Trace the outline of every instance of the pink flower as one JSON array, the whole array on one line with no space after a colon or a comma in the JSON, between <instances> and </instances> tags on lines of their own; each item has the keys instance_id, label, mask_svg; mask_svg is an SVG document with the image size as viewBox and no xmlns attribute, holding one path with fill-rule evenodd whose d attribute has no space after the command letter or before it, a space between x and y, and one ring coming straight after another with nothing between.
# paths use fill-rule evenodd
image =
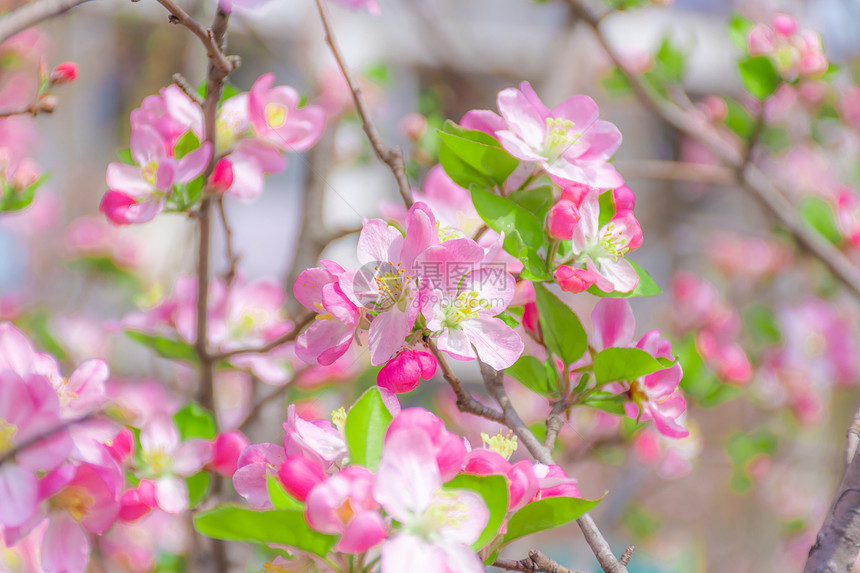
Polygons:
<instances>
[{"instance_id":1,"label":"pink flower","mask_svg":"<svg viewBox=\"0 0 860 573\"><path fill-rule=\"evenodd\" d=\"M591 270L574 268L567 265L562 265L552 274L563 291L574 293L579 293L586 290L599 281L604 280L599 274Z\"/></svg>"},{"instance_id":2,"label":"pink flower","mask_svg":"<svg viewBox=\"0 0 860 573\"><path fill-rule=\"evenodd\" d=\"M682 376L681 366L677 363L669 367L637 379L608 385L606 389L619 393L625 392L632 400L624 405L627 415L633 418L645 420L653 419L658 431L664 435L677 438L684 437L690 433L676 421L686 408L686 402L678 386ZM592 312L592 321L594 326L593 345L598 351L608 347L627 347L632 346L635 321L628 302L623 299L604 298L599 301ZM650 331L639 340L635 347L645 351L655 357L672 358L670 342L661 338L658 331Z\"/></svg>"},{"instance_id":3,"label":"pink flower","mask_svg":"<svg viewBox=\"0 0 860 573\"><path fill-rule=\"evenodd\" d=\"M413 205L408 214L405 236L396 228L379 219L374 219L366 222L359 237L357 252L359 262L364 267L342 274L339 281L346 295L364 309L365 313L372 318L368 331L368 344L372 365L381 365L388 361L404 344L406 338L412 330L419 312L417 300L419 269L416 260L428 247L440 244L434 216L426 204L419 202Z\"/></svg>"},{"instance_id":4,"label":"pink flower","mask_svg":"<svg viewBox=\"0 0 860 573\"><path fill-rule=\"evenodd\" d=\"M412 391L417 387L421 379L428 380L435 374L437 363L432 354L426 352L409 350L403 350L390 360L379 372L377 376L377 385L396 393L403 393Z\"/></svg>"},{"instance_id":5,"label":"pink flower","mask_svg":"<svg viewBox=\"0 0 860 573\"><path fill-rule=\"evenodd\" d=\"M456 571L466 573L477 573L485 571L481 560L469 546L478 539L489 519L489 513L482 498L474 492L441 488L443 482L433 455L433 447L426 434L404 430L391 433L386 440L373 489L373 497L400 526L382 546L381 555L382 573L393 573L406 570L413 564L420 563L425 571Z\"/></svg>"},{"instance_id":6,"label":"pink flower","mask_svg":"<svg viewBox=\"0 0 860 573\"><path fill-rule=\"evenodd\" d=\"M470 239L453 239L424 250L416 264L426 285L421 295L422 313L439 349L459 360L471 360L477 358L499 371L513 364L521 354L524 346L521 337L496 316L508 307L514 295L516 282L508 273L497 265L485 263L485 250Z\"/></svg>"},{"instance_id":7,"label":"pink flower","mask_svg":"<svg viewBox=\"0 0 860 573\"><path fill-rule=\"evenodd\" d=\"M638 222L631 212L615 217L603 226L599 227L599 206L598 191L592 190L584 197L580 206L581 218L574 231L571 252L576 265L584 265L587 270L594 273L595 283L599 289L605 292L630 292L638 285L639 277L632 265L622 257L642 244L642 234Z\"/></svg>"},{"instance_id":8,"label":"pink flower","mask_svg":"<svg viewBox=\"0 0 860 573\"><path fill-rule=\"evenodd\" d=\"M329 534L341 535L334 548L335 551L353 554L362 553L382 542L386 537L386 527L379 510L379 505L373 498L374 475L368 470L359 466L350 466L314 487L307 496L305 514L309 526L314 530Z\"/></svg>"},{"instance_id":9,"label":"pink flower","mask_svg":"<svg viewBox=\"0 0 860 573\"><path fill-rule=\"evenodd\" d=\"M295 404L288 406L287 421L283 426L286 432L284 447L287 457L302 456L318 461L326 468L341 461L347 454L345 439L341 429L335 428L333 424L327 420L306 420L297 414Z\"/></svg>"},{"instance_id":10,"label":"pink flower","mask_svg":"<svg viewBox=\"0 0 860 573\"><path fill-rule=\"evenodd\" d=\"M171 154L177 140L190 130L195 130L199 138L202 132L203 115L200 106L193 101L175 83L160 90L159 94L146 97L138 108L131 112L130 119L132 130L145 126L154 129L163 140Z\"/></svg>"},{"instance_id":11,"label":"pink flower","mask_svg":"<svg viewBox=\"0 0 860 573\"><path fill-rule=\"evenodd\" d=\"M318 484L324 482L327 478L325 470L320 461L300 456L295 456L287 459L280 467L278 475L287 492L298 500L304 502L312 489Z\"/></svg>"},{"instance_id":12,"label":"pink flower","mask_svg":"<svg viewBox=\"0 0 860 573\"><path fill-rule=\"evenodd\" d=\"M437 462L437 468L443 482L447 482L459 473L463 466L466 455L466 447L464 439L446 430L444 422L434 414L425 409L416 407L405 409L393 419L386 433L386 440L397 432L406 431L424 434L430 442L430 452Z\"/></svg>"},{"instance_id":13,"label":"pink flower","mask_svg":"<svg viewBox=\"0 0 860 573\"><path fill-rule=\"evenodd\" d=\"M551 110L542 103L527 82L522 82L519 89L509 88L499 93L497 103L502 119L487 111L477 117L473 114L467 123L475 127L482 124L499 140L504 148L515 157L527 161L535 161L549 174L568 180L606 189L622 185L623 181L608 160L621 144L621 134L613 124L598 119L598 106L587 96L573 96Z\"/></svg>"},{"instance_id":14,"label":"pink flower","mask_svg":"<svg viewBox=\"0 0 860 573\"><path fill-rule=\"evenodd\" d=\"M65 62L58 65L52 72L48 78L52 85L60 85L72 82L77 78L77 64L74 62Z\"/></svg>"},{"instance_id":15,"label":"pink flower","mask_svg":"<svg viewBox=\"0 0 860 573\"><path fill-rule=\"evenodd\" d=\"M580 498L581 494L576 486L577 480L568 477L564 470L559 465L553 465L535 464L533 468L534 473L538 481L538 490L532 499L532 501L553 497L573 497Z\"/></svg>"},{"instance_id":16,"label":"pink flower","mask_svg":"<svg viewBox=\"0 0 860 573\"><path fill-rule=\"evenodd\" d=\"M121 521L130 522L135 521L150 513L154 509L159 506L155 497L155 485L150 480L140 480L138 486L127 490L122 494L120 502L121 506L118 517Z\"/></svg>"},{"instance_id":17,"label":"pink flower","mask_svg":"<svg viewBox=\"0 0 860 573\"><path fill-rule=\"evenodd\" d=\"M750 54L754 56L769 55L774 51L774 38L773 31L765 25L754 25L748 32L747 39L747 44Z\"/></svg>"},{"instance_id":18,"label":"pink flower","mask_svg":"<svg viewBox=\"0 0 860 573\"><path fill-rule=\"evenodd\" d=\"M360 317L359 307L344 293L338 280L346 272L341 266L331 261L320 261L321 267L308 269L299 274L294 285L294 294L297 300L308 309L318 313L316 319L297 339L295 347L296 355L302 360L310 364L330 365L345 353L352 342Z\"/></svg>"},{"instance_id":19,"label":"pink flower","mask_svg":"<svg viewBox=\"0 0 860 573\"><path fill-rule=\"evenodd\" d=\"M273 74L263 74L254 84L248 94L248 109L251 123L258 138L285 151L298 152L305 151L314 145L321 135L325 124L325 115L321 108L314 106L298 107L300 100L298 93L293 88L286 86L272 87L275 79Z\"/></svg>"},{"instance_id":20,"label":"pink flower","mask_svg":"<svg viewBox=\"0 0 860 573\"><path fill-rule=\"evenodd\" d=\"M244 498L252 506L260 508L271 507L267 484L268 475L277 475L286 458L284 447L273 444L264 443L251 445L244 450L237 461L237 469L232 478L233 485L237 493Z\"/></svg>"},{"instance_id":21,"label":"pink flower","mask_svg":"<svg viewBox=\"0 0 860 573\"><path fill-rule=\"evenodd\" d=\"M562 199L551 208L547 218L547 229L550 235L557 239L566 240L572 239L574 230L580 219L580 214L577 206L574 202Z\"/></svg>"},{"instance_id":22,"label":"pink flower","mask_svg":"<svg viewBox=\"0 0 860 573\"><path fill-rule=\"evenodd\" d=\"M239 457L244 450L249 445L247 439L242 432L236 430L228 432L221 433L217 436L213 444L213 454L212 458L207 465L208 468L225 477L232 477L236 470Z\"/></svg>"},{"instance_id":23,"label":"pink flower","mask_svg":"<svg viewBox=\"0 0 860 573\"><path fill-rule=\"evenodd\" d=\"M99 209L115 224L126 224L147 222L163 209L165 200L175 184L189 183L205 170L211 155L211 146L206 142L179 160L173 158L167 141L153 128L146 124L133 129L131 137L131 154L135 164L110 163L107 172L107 182L110 190L104 197Z\"/></svg>"}]
</instances>

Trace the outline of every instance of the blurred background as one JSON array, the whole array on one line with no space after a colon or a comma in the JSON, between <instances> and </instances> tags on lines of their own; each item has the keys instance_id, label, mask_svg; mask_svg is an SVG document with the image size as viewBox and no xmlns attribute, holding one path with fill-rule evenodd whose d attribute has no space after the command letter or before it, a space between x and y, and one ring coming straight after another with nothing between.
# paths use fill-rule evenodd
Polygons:
<instances>
[{"instance_id":1,"label":"blurred background","mask_svg":"<svg viewBox=\"0 0 860 573\"><path fill-rule=\"evenodd\" d=\"M614 163L635 193L645 241L634 257L665 290L659 297L632 300L640 335L657 328L672 339L684 367L691 437L673 442L633 423L593 411L575 412L562 434L564 465L587 498L609 493L593 515L615 549L636 544L631 573L799 571L843 471L844 433L858 404L860 371L856 305L785 233L773 232L769 217L749 195L731 186L666 180L654 160L714 163L705 149L683 138L613 82L613 67L586 26L579 25L564 2L513 0L381 0L379 17L332 5L333 25L350 66L357 72L385 142L401 146L409 159L410 182L418 189L439 148L434 129L472 109L494 109L497 91L527 80L550 107L575 94L588 94L600 104L601 118L616 123L625 137ZM79 63L79 80L63 88L55 113L37 117L33 156L50 177L28 210L0 217L0 318L14 320L71 363L94 357L109 359L115 378L163 381L180 394L190 377L120 336L119 320L137 306L147 306L169 291L177 277L193 273L195 225L183 215L167 215L139 227L101 229L107 243L88 251L73 235L82 220L97 219L107 166L128 143L130 111L181 73L195 87L205 78L206 58L195 36L169 23L164 9L154 1L94 0L43 26L28 41L44 44L49 68L67 59ZM228 52L242 56L242 65L229 81L244 91L266 71L326 108L331 117L321 142L309 153L290 155L287 171L268 179L265 194L252 204L226 199L243 277L271 277L288 285L320 256L351 266L355 261L356 228L399 204L391 172L374 158L351 107L349 94L324 43L318 15L312 0L273 0L257 13L233 15ZM729 18L736 10L752 21L768 21L774 10L787 12L821 33L828 59L851 74L860 53L860 0L821 0L802 2L676 0L674 4L613 13L603 21L608 39L637 71L649 70L665 41L687 54L682 83L692 101L714 120L722 108L709 95L747 107L736 65L740 53L727 32ZM859 132L848 123L822 126L814 137L808 119L810 95L798 89L781 97L767 113L784 138L755 158L772 175L808 196L830 198L838 187L856 188ZM503 555L519 559L533 546L576 571L599 571L574 524L552 536L515 543ZM724 360L687 305L684 287L701 291L747 359ZM405 397L404 404L436 404L448 417L449 424L472 437L495 429L463 420L440 379ZM281 440L282 405L272 404L265 422L250 429L252 441ZM225 412L256 390L227 380L221 406ZM510 384L530 423L546 415L532 395ZM321 391L333 408L357 390L330 384ZM583 295L568 299L585 324L595 300ZM212 2L183 3L202 23L211 20ZM215 272L225 270L220 229L212 249ZM839 83L818 97L842 111ZM464 362L455 370L478 388L477 368ZM321 252L315 246L331 234L342 234ZM299 389L286 399L304 399Z\"/></svg>"}]
</instances>

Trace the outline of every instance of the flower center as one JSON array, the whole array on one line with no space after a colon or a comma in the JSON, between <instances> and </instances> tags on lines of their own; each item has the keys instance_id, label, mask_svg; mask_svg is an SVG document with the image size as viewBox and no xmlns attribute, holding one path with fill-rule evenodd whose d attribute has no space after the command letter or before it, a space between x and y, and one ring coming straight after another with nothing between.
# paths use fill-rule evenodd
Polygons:
<instances>
[{"instance_id":1,"label":"flower center","mask_svg":"<svg viewBox=\"0 0 860 573\"><path fill-rule=\"evenodd\" d=\"M513 453L516 451L518 444L516 436L512 436L512 432L509 430L505 436L500 429L498 434L492 437L482 431L481 436L484 447L497 453L507 460L509 460Z\"/></svg>"},{"instance_id":2,"label":"flower center","mask_svg":"<svg viewBox=\"0 0 860 573\"><path fill-rule=\"evenodd\" d=\"M150 185L154 186L156 185L158 165L156 162L152 161L142 167L142 174L144 178Z\"/></svg>"},{"instance_id":3,"label":"flower center","mask_svg":"<svg viewBox=\"0 0 860 573\"><path fill-rule=\"evenodd\" d=\"M571 146L575 145L582 136L582 132L571 131L575 125L573 121L561 118L546 118L547 133L542 154L547 158L547 161L552 162L565 153Z\"/></svg>"},{"instance_id":4,"label":"flower center","mask_svg":"<svg viewBox=\"0 0 860 573\"><path fill-rule=\"evenodd\" d=\"M271 562L268 562L263 565L263 573L289 573L290 571L284 565L275 564Z\"/></svg>"},{"instance_id":5,"label":"flower center","mask_svg":"<svg viewBox=\"0 0 860 573\"><path fill-rule=\"evenodd\" d=\"M394 262L388 261L384 272L374 277L379 296L375 303L382 311L399 303L405 302L405 298L407 282L413 279L402 268L402 262L398 262L395 266ZM374 270L379 271L378 265Z\"/></svg>"},{"instance_id":6,"label":"flower center","mask_svg":"<svg viewBox=\"0 0 860 573\"><path fill-rule=\"evenodd\" d=\"M3 454L9 451L13 448L13 439L18 429L15 425L11 424L0 417L0 454Z\"/></svg>"},{"instance_id":7,"label":"flower center","mask_svg":"<svg viewBox=\"0 0 860 573\"><path fill-rule=\"evenodd\" d=\"M456 298L449 302L443 309L444 317L443 326L449 327L453 327L466 320L477 318L480 312L490 308L490 303L485 299L479 297L479 293L473 290L459 293Z\"/></svg>"},{"instance_id":8,"label":"flower center","mask_svg":"<svg viewBox=\"0 0 860 573\"><path fill-rule=\"evenodd\" d=\"M67 511L76 521L79 521L88 514L95 504L95 499L86 489L80 486L70 486L65 488L51 498L50 504L54 508Z\"/></svg>"},{"instance_id":9,"label":"flower center","mask_svg":"<svg viewBox=\"0 0 860 573\"><path fill-rule=\"evenodd\" d=\"M469 518L469 506L461 500L458 492L454 490L439 490L434 494L433 503L407 528L410 532L432 542L438 535L439 530L447 526L458 527Z\"/></svg>"},{"instance_id":10,"label":"flower center","mask_svg":"<svg viewBox=\"0 0 860 573\"><path fill-rule=\"evenodd\" d=\"M265 108L265 117L267 125L271 128L277 129L283 126L286 122L288 115L288 110L284 105L275 103L268 103Z\"/></svg>"},{"instance_id":11,"label":"flower center","mask_svg":"<svg viewBox=\"0 0 860 573\"><path fill-rule=\"evenodd\" d=\"M346 411L344 407L340 407L340 408L331 412L331 417L333 425L341 432L345 432L345 425L347 417Z\"/></svg>"},{"instance_id":12,"label":"flower center","mask_svg":"<svg viewBox=\"0 0 860 573\"><path fill-rule=\"evenodd\" d=\"M160 475L171 466L171 456L162 448L159 448L143 452L143 461L153 475Z\"/></svg>"}]
</instances>

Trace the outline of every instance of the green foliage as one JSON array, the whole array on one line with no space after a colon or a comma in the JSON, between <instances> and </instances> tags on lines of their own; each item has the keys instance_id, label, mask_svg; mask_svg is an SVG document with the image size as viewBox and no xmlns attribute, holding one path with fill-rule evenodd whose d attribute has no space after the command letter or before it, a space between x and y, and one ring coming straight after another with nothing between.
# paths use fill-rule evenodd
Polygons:
<instances>
[{"instance_id":1,"label":"green foliage","mask_svg":"<svg viewBox=\"0 0 860 573\"><path fill-rule=\"evenodd\" d=\"M551 367L533 356L523 355L511 366L505 370L506 374L514 378L534 392L541 395L549 395L557 390L555 382L555 375Z\"/></svg>"},{"instance_id":2,"label":"green foliage","mask_svg":"<svg viewBox=\"0 0 860 573\"><path fill-rule=\"evenodd\" d=\"M626 401L626 395L600 391L590 394L583 402L584 405L598 409L614 415L622 416L625 415L624 405Z\"/></svg>"},{"instance_id":3,"label":"green foliage","mask_svg":"<svg viewBox=\"0 0 860 573\"><path fill-rule=\"evenodd\" d=\"M639 276L639 283L631 292L625 293L617 291L606 293L599 289L596 285L592 285L587 291L590 294L603 298L630 298L639 296L644 297L651 297L662 293L662 289L652 278L649 273L636 263L630 259L626 259L631 265Z\"/></svg>"},{"instance_id":4,"label":"green foliage","mask_svg":"<svg viewBox=\"0 0 860 573\"><path fill-rule=\"evenodd\" d=\"M724 98L727 106L727 114L724 120L725 125L732 131L744 140L748 140L752 135L756 128L756 121L740 103L730 98Z\"/></svg>"},{"instance_id":5,"label":"green foliage","mask_svg":"<svg viewBox=\"0 0 860 573\"><path fill-rule=\"evenodd\" d=\"M189 344L183 341L158 336L131 330L124 331L128 337L152 350L162 357L173 360L180 360L193 363L197 363L198 359L194 348Z\"/></svg>"},{"instance_id":6,"label":"green foliage","mask_svg":"<svg viewBox=\"0 0 860 573\"><path fill-rule=\"evenodd\" d=\"M726 452L732 463L733 471L731 479L731 487L738 491L745 491L751 488L753 482L749 473L750 465L763 456L773 456L776 452L778 445L778 436L767 430L761 429L751 432L737 432L730 437L726 444Z\"/></svg>"},{"instance_id":7,"label":"green foliage","mask_svg":"<svg viewBox=\"0 0 860 573\"><path fill-rule=\"evenodd\" d=\"M561 359L566 364L572 364L582 357L587 348L587 335L580 321L576 315L567 305L546 289L544 285L537 283L534 287L540 322L548 349Z\"/></svg>"},{"instance_id":8,"label":"green foliage","mask_svg":"<svg viewBox=\"0 0 860 573\"><path fill-rule=\"evenodd\" d=\"M598 227L601 228L610 222L615 215L616 209L614 201L613 190L609 190L600 194L598 200L599 212Z\"/></svg>"},{"instance_id":9,"label":"green foliage","mask_svg":"<svg viewBox=\"0 0 860 573\"><path fill-rule=\"evenodd\" d=\"M543 226L533 214L525 208L506 197L499 196L473 185L471 189L471 196L477 212L488 226L496 232L505 232L504 250L517 258L524 247L541 248L545 238Z\"/></svg>"},{"instance_id":10,"label":"green foliage","mask_svg":"<svg viewBox=\"0 0 860 573\"><path fill-rule=\"evenodd\" d=\"M256 511L229 504L219 506L211 510L199 513L194 518L194 526L199 533L209 537L231 541L282 544L309 552L324 557L331 549L337 539L335 536L321 534L309 528L301 511L280 510Z\"/></svg>"},{"instance_id":11,"label":"green foliage","mask_svg":"<svg viewBox=\"0 0 860 573\"><path fill-rule=\"evenodd\" d=\"M350 462L375 470L379 463L382 452L385 433L393 417L383 402L380 392L376 387L372 387L364 393L358 401L351 407L346 420L345 428L346 440L350 456Z\"/></svg>"},{"instance_id":12,"label":"green foliage","mask_svg":"<svg viewBox=\"0 0 860 573\"><path fill-rule=\"evenodd\" d=\"M210 440L215 438L217 431L217 427L213 414L196 402L189 402L173 416L173 418L182 441L195 438L200 438Z\"/></svg>"},{"instance_id":13,"label":"green foliage","mask_svg":"<svg viewBox=\"0 0 860 573\"><path fill-rule=\"evenodd\" d=\"M759 100L764 100L774 92L781 84L783 80L772 60L766 56L747 57L740 61L738 65L742 81L745 89Z\"/></svg>"},{"instance_id":14,"label":"green foliage","mask_svg":"<svg viewBox=\"0 0 860 573\"><path fill-rule=\"evenodd\" d=\"M197 137L192 131L189 131L178 139L174 147L174 157L177 159L181 159L189 153L199 148L201 143Z\"/></svg>"},{"instance_id":15,"label":"green foliage","mask_svg":"<svg viewBox=\"0 0 860 573\"><path fill-rule=\"evenodd\" d=\"M267 474L267 491L274 508L278 510L290 510L301 511L304 509L304 505L289 494L284 488L280 480L272 474Z\"/></svg>"},{"instance_id":16,"label":"green foliage","mask_svg":"<svg viewBox=\"0 0 860 573\"><path fill-rule=\"evenodd\" d=\"M196 507L205 497L209 490L211 479L209 472L202 471L185 479L188 490L189 500L189 507L192 508Z\"/></svg>"},{"instance_id":17,"label":"green foliage","mask_svg":"<svg viewBox=\"0 0 860 573\"><path fill-rule=\"evenodd\" d=\"M457 184L468 189L473 183L485 188L502 184L518 165L519 161L513 157L491 136L483 132L464 129L449 120L438 134L441 139L440 160L445 171Z\"/></svg>"},{"instance_id":18,"label":"green foliage","mask_svg":"<svg viewBox=\"0 0 860 573\"><path fill-rule=\"evenodd\" d=\"M45 173L34 182L28 186L22 189L17 189L11 185L4 181L0 180L0 213L18 211L23 209L30 205L35 197L36 190L47 180L49 175Z\"/></svg>"},{"instance_id":19,"label":"green foliage","mask_svg":"<svg viewBox=\"0 0 860 573\"><path fill-rule=\"evenodd\" d=\"M747 51L747 36L750 29L754 24L745 18L738 13L733 13L728 23L728 29L729 37L739 50Z\"/></svg>"},{"instance_id":20,"label":"green foliage","mask_svg":"<svg viewBox=\"0 0 860 573\"><path fill-rule=\"evenodd\" d=\"M774 344L780 342L781 338L781 331L774 313L772 309L766 306L757 304L749 307L744 313L745 324L752 339L767 344Z\"/></svg>"},{"instance_id":21,"label":"green foliage","mask_svg":"<svg viewBox=\"0 0 860 573\"><path fill-rule=\"evenodd\" d=\"M677 45L673 43L670 36L666 36L662 42L655 57L656 67L655 71L664 81L675 83L680 82L684 73L686 61L686 57L683 51Z\"/></svg>"},{"instance_id":22,"label":"green foliage","mask_svg":"<svg viewBox=\"0 0 860 573\"><path fill-rule=\"evenodd\" d=\"M723 383L715 375L706 364L697 350L694 337L692 335L680 343L673 346L683 370L683 377L680 384L682 390L688 398L695 399L699 406L706 408L711 408L738 396L740 392L737 387Z\"/></svg>"},{"instance_id":23,"label":"green foliage","mask_svg":"<svg viewBox=\"0 0 860 573\"><path fill-rule=\"evenodd\" d=\"M638 348L632 348L610 347L603 350L594 356L594 372L596 383L600 385L613 381L632 380L671 367L675 363L665 357L655 358L645 351Z\"/></svg>"},{"instance_id":24,"label":"green foliage","mask_svg":"<svg viewBox=\"0 0 860 573\"><path fill-rule=\"evenodd\" d=\"M836 244L842 242L842 236L836 224L835 213L833 209L827 202L820 198L816 197L806 197L799 203L799 212L803 220L823 237L831 243Z\"/></svg>"},{"instance_id":25,"label":"green foliage","mask_svg":"<svg viewBox=\"0 0 860 573\"><path fill-rule=\"evenodd\" d=\"M478 540L471 547L477 551L487 546L496 536L507 514L508 502L508 491L506 477L498 475L481 476L466 474L460 474L443 486L447 489L462 489L474 491L484 499L490 514L488 523Z\"/></svg>"},{"instance_id":26,"label":"green foliage","mask_svg":"<svg viewBox=\"0 0 860 573\"><path fill-rule=\"evenodd\" d=\"M507 544L514 540L537 532L554 529L577 519L595 507L601 500L591 500L568 497L550 497L530 503L515 513L509 520L506 533L501 544Z\"/></svg>"}]
</instances>

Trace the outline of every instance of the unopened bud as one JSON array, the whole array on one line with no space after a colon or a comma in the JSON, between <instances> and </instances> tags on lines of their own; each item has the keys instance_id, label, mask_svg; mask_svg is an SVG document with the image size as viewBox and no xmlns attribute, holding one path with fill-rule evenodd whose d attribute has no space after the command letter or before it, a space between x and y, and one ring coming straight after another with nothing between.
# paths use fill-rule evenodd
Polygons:
<instances>
[{"instance_id":1,"label":"unopened bud","mask_svg":"<svg viewBox=\"0 0 860 573\"><path fill-rule=\"evenodd\" d=\"M54 69L49 78L51 85L59 85L72 82L77 78L77 64L74 62L66 62L59 65Z\"/></svg>"}]
</instances>

